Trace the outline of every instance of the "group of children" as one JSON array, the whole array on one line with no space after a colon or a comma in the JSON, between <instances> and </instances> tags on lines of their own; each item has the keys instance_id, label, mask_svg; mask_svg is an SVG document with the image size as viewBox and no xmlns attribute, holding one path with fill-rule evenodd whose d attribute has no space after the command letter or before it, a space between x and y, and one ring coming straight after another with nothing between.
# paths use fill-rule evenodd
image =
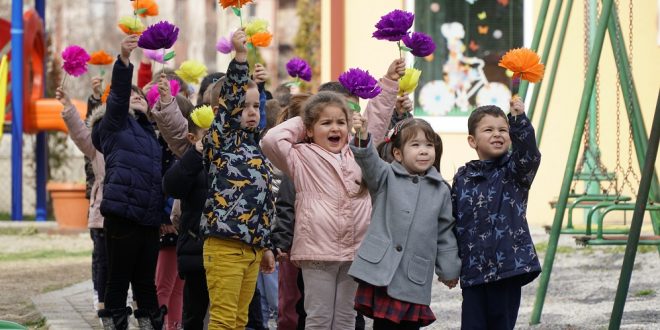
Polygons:
<instances>
[{"instance_id":1,"label":"group of children","mask_svg":"<svg viewBox=\"0 0 660 330\"><path fill-rule=\"evenodd\" d=\"M442 140L427 122L410 116L412 105L407 96L398 96L398 81L405 73L405 62L397 58L379 81L382 93L370 100L363 114L351 111L346 103L360 101L338 82L324 83L316 94L278 94L265 111L267 71L258 64L251 77L247 57L246 34L241 28L231 36L235 54L225 74L210 74L201 85L197 105L210 105L215 113L210 127L200 124L184 83L173 93L173 73L159 72L151 82L144 81L146 63L140 63L138 85L158 89L158 99L150 106L142 88L132 85L133 65L128 58L137 46L137 36L126 36L114 66L107 100L100 101L100 80L94 79L87 126L79 117L63 89L57 89L57 97L65 107L62 113L74 141L90 161L93 177L90 198L90 229L94 244L94 287L98 294L98 313L106 329L126 329L132 309L125 303L130 283L137 321L141 329L226 329L261 328L264 322L251 322L258 274L272 273L279 261L278 329L354 329L365 326L356 313L373 319L373 329L418 329L437 320L430 307L433 276L450 288L462 285L462 329L513 329L518 314L521 287L540 274L540 267L525 217L528 193L541 159L521 100L513 99L509 116L494 105L475 108L468 119L468 142L479 157L457 170L451 187L440 174Z\"/></svg>"}]
</instances>

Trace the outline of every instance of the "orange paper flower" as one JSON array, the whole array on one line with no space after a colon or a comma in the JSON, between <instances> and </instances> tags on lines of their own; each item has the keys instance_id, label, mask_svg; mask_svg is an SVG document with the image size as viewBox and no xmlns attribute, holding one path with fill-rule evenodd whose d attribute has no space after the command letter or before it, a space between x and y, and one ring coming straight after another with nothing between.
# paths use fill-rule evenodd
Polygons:
<instances>
[{"instance_id":1,"label":"orange paper flower","mask_svg":"<svg viewBox=\"0 0 660 330\"><path fill-rule=\"evenodd\" d=\"M110 84L108 84L105 89L101 97L101 101L104 105L106 103L110 90Z\"/></svg>"},{"instance_id":2,"label":"orange paper flower","mask_svg":"<svg viewBox=\"0 0 660 330\"><path fill-rule=\"evenodd\" d=\"M235 7L240 8L244 5L253 1L251 0L219 0L220 5L225 9L229 7Z\"/></svg>"},{"instance_id":3,"label":"orange paper flower","mask_svg":"<svg viewBox=\"0 0 660 330\"><path fill-rule=\"evenodd\" d=\"M159 13L159 8L157 4L154 0L136 0L131 2L134 9L139 15L143 17L150 16L157 16Z\"/></svg>"},{"instance_id":4,"label":"orange paper flower","mask_svg":"<svg viewBox=\"0 0 660 330\"><path fill-rule=\"evenodd\" d=\"M271 33L267 32L258 32L260 33L256 33L251 37L249 38L249 42L251 42L253 46L258 47L268 47L270 44L272 40L273 36Z\"/></svg>"},{"instance_id":5,"label":"orange paper flower","mask_svg":"<svg viewBox=\"0 0 660 330\"><path fill-rule=\"evenodd\" d=\"M104 51L102 50L98 50L100 51L95 52L90 55L90 60L87 62L92 65L108 65L113 63L114 59L113 57Z\"/></svg>"},{"instance_id":6,"label":"orange paper flower","mask_svg":"<svg viewBox=\"0 0 660 330\"><path fill-rule=\"evenodd\" d=\"M544 73L544 64L540 63L540 56L531 50L524 48L519 48L508 51L502 58L499 63L499 66L510 70L514 73L513 78L519 77L533 83L539 82L542 78Z\"/></svg>"}]
</instances>

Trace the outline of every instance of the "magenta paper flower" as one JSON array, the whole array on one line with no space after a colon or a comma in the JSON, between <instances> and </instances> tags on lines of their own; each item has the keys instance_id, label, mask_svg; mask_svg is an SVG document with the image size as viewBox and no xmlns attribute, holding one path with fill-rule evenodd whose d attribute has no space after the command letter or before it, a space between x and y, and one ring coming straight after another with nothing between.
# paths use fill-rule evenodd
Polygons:
<instances>
[{"instance_id":1,"label":"magenta paper flower","mask_svg":"<svg viewBox=\"0 0 660 330\"><path fill-rule=\"evenodd\" d=\"M154 106L158 100L160 96L158 89L158 85L157 84L153 84L147 93L146 97L150 108ZM180 89L180 86L178 81L174 79L170 80L169 79L171 95L174 97L177 95Z\"/></svg>"},{"instance_id":2,"label":"magenta paper flower","mask_svg":"<svg viewBox=\"0 0 660 330\"><path fill-rule=\"evenodd\" d=\"M224 54L230 54L233 49L233 45L231 40L232 40L234 32L232 31L229 36L228 38L222 37L221 36L216 45L216 47L217 51Z\"/></svg>"},{"instance_id":3,"label":"magenta paper flower","mask_svg":"<svg viewBox=\"0 0 660 330\"><path fill-rule=\"evenodd\" d=\"M370 99L375 97L381 92L381 88L378 84L376 79L372 77L369 73L358 68L352 68L340 75L338 80L344 87L348 89L350 93L364 99Z\"/></svg>"},{"instance_id":4,"label":"magenta paper flower","mask_svg":"<svg viewBox=\"0 0 660 330\"><path fill-rule=\"evenodd\" d=\"M414 14L412 13L397 9L381 17L380 21L375 26L377 30L373 33L373 37L380 40L399 41L408 33L408 31L412 26L414 19Z\"/></svg>"},{"instance_id":5,"label":"magenta paper flower","mask_svg":"<svg viewBox=\"0 0 660 330\"><path fill-rule=\"evenodd\" d=\"M144 49L143 51L143 55L148 58L152 60L162 64L166 61L164 61L165 50L163 49L154 50L148 49Z\"/></svg>"},{"instance_id":6,"label":"magenta paper flower","mask_svg":"<svg viewBox=\"0 0 660 330\"><path fill-rule=\"evenodd\" d=\"M89 54L81 47L76 45L71 45L64 49L61 55L63 60L63 68L67 74L72 76L77 77L87 72L87 63L91 58Z\"/></svg>"},{"instance_id":7,"label":"magenta paper flower","mask_svg":"<svg viewBox=\"0 0 660 330\"><path fill-rule=\"evenodd\" d=\"M172 24L166 21L162 21L149 26L140 36L138 42L138 46L144 49L149 49L153 50L162 49L167 49L171 48L178 38L179 28Z\"/></svg>"},{"instance_id":8,"label":"magenta paper flower","mask_svg":"<svg viewBox=\"0 0 660 330\"><path fill-rule=\"evenodd\" d=\"M286 65L287 71L290 76L294 78L299 78L306 81L310 81L312 76L312 72L311 68L308 63L304 60L297 57L293 57Z\"/></svg>"},{"instance_id":9,"label":"magenta paper flower","mask_svg":"<svg viewBox=\"0 0 660 330\"><path fill-rule=\"evenodd\" d=\"M408 34L403 37L402 40L406 47L410 48L413 55L419 57L425 57L433 53L436 48L436 46L432 38L428 35L424 33L420 32L414 32L408 36Z\"/></svg>"}]
</instances>

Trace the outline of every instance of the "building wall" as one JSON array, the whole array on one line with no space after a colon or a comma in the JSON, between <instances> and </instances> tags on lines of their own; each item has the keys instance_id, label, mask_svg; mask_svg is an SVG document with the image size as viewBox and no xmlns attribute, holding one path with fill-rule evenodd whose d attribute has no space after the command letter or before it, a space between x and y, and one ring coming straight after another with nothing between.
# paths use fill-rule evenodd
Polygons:
<instances>
[{"instance_id":1,"label":"building wall","mask_svg":"<svg viewBox=\"0 0 660 330\"><path fill-rule=\"evenodd\" d=\"M551 224L555 212L549 206L549 202L558 196L571 142L584 81L583 66L583 13L582 2L575 2L556 80L542 142L540 148L543 155L542 163L531 191L528 206L528 220L535 225ZM391 43L370 38L375 24L381 16L396 8L404 9L411 1L346 1L345 14L345 66L367 69L377 78L385 73L388 65L398 54L396 47ZM633 1L634 8L633 45L633 73L646 127L649 134L659 86L660 67L656 64L660 55L660 49L656 41L658 3L651 1ZM614 171L616 164L616 70L608 35L606 41L600 66L600 143L603 161L609 171ZM451 180L457 169L469 160L476 158L476 153L467 145L467 135L463 133L441 133L445 148L442 163L442 173L447 180ZM328 58L329 50L330 26L324 20L322 29L323 47L323 81L337 78L329 77L330 63ZM621 105L621 156L623 169L627 168L627 157L628 125L623 99ZM532 21L527 31L525 40L531 40L541 1L525 1L526 5L531 5ZM622 0L620 12L621 22L627 44L628 32L628 1ZM323 5L323 20L330 17L330 0L324 0ZM556 1L551 1L546 27ZM537 124L542 99L540 99L535 117ZM639 174L637 162L633 150L633 166ZM635 191L639 186L634 182ZM625 192L630 194L630 187Z\"/></svg>"}]
</instances>

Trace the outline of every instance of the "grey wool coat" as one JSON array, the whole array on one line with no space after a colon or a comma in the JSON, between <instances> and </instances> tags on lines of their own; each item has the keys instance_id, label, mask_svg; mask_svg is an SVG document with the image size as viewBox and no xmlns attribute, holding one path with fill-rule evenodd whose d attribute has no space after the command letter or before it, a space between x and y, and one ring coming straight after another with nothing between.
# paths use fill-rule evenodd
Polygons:
<instances>
[{"instance_id":1,"label":"grey wool coat","mask_svg":"<svg viewBox=\"0 0 660 330\"><path fill-rule=\"evenodd\" d=\"M355 158L362 170L362 175L367 184L373 201L372 218L366 235L349 270L349 274L355 278L375 286L387 287L387 292L390 297L403 301L417 304L430 305L434 271L442 280L450 280L459 278L461 266L455 234L453 232L454 222L449 186L433 166L424 176L412 175L398 162L388 163L379 158L375 149L370 142L366 148L359 148L351 145Z\"/></svg>"}]
</instances>

